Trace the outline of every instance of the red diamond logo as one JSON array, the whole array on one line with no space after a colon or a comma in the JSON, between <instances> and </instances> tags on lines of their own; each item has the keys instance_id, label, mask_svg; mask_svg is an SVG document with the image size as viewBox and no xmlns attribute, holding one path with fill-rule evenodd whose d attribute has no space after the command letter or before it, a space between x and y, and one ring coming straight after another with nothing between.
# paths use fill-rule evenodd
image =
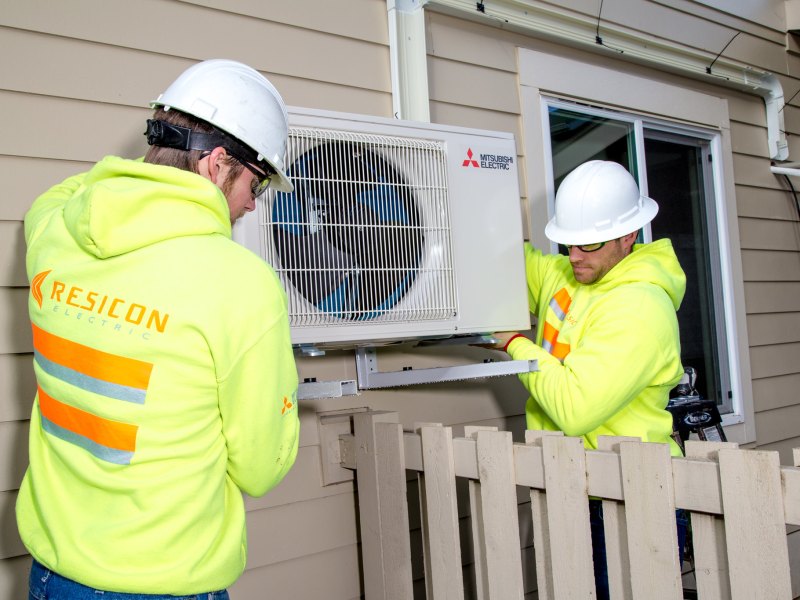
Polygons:
<instances>
[{"instance_id":1,"label":"red diamond logo","mask_svg":"<svg viewBox=\"0 0 800 600\"><path fill-rule=\"evenodd\" d=\"M463 162L462 167L468 167L472 166L473 167L480 168L478 161L473 158L473 153L470 147L467 151L467 158Z\"/></svg>"}]
</instances>

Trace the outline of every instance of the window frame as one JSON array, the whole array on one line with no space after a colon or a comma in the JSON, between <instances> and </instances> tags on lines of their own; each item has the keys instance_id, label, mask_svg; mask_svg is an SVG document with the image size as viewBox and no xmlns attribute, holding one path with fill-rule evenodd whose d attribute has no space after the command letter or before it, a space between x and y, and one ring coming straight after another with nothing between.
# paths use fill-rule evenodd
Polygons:
<instances>
[{"instance_id":1,"label":"window frame","mask_svg":"<svg viewBox=\"0 0 800 600\"><path fill-rule=\"evenodd\" d=\"M721 291L733 412L722 416L728 440L743 443L755 442L755 428L740 249L733 172L733 157L727 101L723 98L702 93L677 84L635 74L636 68L630 64L593 57L585 61L519 48L520 95L524 137L525 175L527 183L528 239L537 247L558 251L544 235L544 225L553 213L554 196L547 106L559 103L572 110L591 111L618 119L623 115L634 122L638 170L643 193L647 193L647 180L644 162L644 129L663 129L670 133L706 138L713 158L709 185L713 188L717 230L708 232L718 241ZM646 227L645 240L651 240L650 228Z\"/></svg>"},{"instance_id":2,"label":"window frame","mask_svg":"<svg viewBox=\"0 0 800 600\"><path fill-rule=\"evenodd\" d=\"M625 125L629 129L634 148L635 172L641 192L650 197L648 181L646 143L647 139L661 139L692 146L698 149L702 156L713 159L712 143L719 134L710 129L665 122L661 120L621 111L586 106L547 95L542 95L542 109L549 117L552 109L564 110L571 113L603 118ZM714 331L718 334L727 332L729 325L721 292L723 287L719 265L721 265L719 247L712 244L710 260L712 286L715 291L712 298L714 313L722 315L721 319L714 319ZM731 391L729 361L730 353L727 347L727 336L721 336L725 339L717 340L720 384L726 394L720 407L723 417L734 413L732 398L726 395ZM713 184L713 170L704 167L703 196L711 217L708 223L708 232L711 236L718 231L717 214L722 207ZM555 181L547 181L549 215L555 212ZM652 229L649 223L642 227L642 239L645 244L653 241ZM553 161L552 136L546 136L543 141L548 160ZM551 252L558 252L558 245L551 242ZM662 211L667 206L661 202Z\"/></svg>"}]
</instances>

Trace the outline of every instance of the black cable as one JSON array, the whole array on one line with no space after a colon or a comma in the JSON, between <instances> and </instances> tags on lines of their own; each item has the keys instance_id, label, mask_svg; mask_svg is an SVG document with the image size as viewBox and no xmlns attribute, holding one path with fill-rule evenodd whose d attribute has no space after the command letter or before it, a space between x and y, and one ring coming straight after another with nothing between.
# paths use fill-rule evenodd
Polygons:
<instances>
[{"instance_id":1,"label":"black cable","mask_svg":"<svg viewBox=\"0 0 800 600\"><path fill-rule=\"evenodd\" d=\"M789 176L784 173L784 177L793 195L798 214L798 220L800 220L800 202L798 198L797 192L792 184Z\"/></svg>"},{"instance_id":2,"label":"black cable","mask_svg":"<svg viewBox=\"0 0 800 600\"><path fill-rule=\"evenodd\" d=\"M786 101L784 103L781 107L778 112L779 112L783 111L786 106L790 104L793 99L800 93L800 89L799 88L797 92L796 92Z\"/></svg>"},{"instance_id":3,"label":"black cable","mask_svg":"<svg viewBox=\"0 0 800 600\"><path fill-rule=\"evenodd\" d=\"M599 9L598 14L596 29L596 43L601 44L602 44L602 39L599 32L600 28L600 23L603 4L603 0L601 0Z\"/></svg>"},{"instance_id":4,"label":"black cable","mask_svg":"<svg viewBox=\"0 0 800 600\"><path fill-rule=\"evenodd\" d=\"M742 32L740 31L735 34L731 39L723 48L710 64L706 68L707 74L711 74L711 70L714 64L738 35Z\"/></svg>"},{"instance_id":5,"label":"black cable","mask_svg":"<svg viewBox=\"0 0 800 600\"><path fill-rule=\"evenodd\" d=\"M598 15L596 28L596 32L595 43L599 45L619 53L622 54L625 52L621 49L615 48L604 43L603 39L600 35L600 26L602 9L604 0L601 0Z\"/></svg>"}]
</instances>

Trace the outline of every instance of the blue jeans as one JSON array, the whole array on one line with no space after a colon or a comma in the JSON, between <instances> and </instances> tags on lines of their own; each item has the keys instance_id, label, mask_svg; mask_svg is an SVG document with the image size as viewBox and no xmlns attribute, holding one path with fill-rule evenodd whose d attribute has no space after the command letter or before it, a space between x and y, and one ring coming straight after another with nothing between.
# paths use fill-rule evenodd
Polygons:
<instances>
[{"instance_id":1,"label":"blue jeans","mask_svg":"<svg viewBox=\"0 0 800 600\"><path fill-rule=\"evenodd\" d=\"M182 596L155 594L125 593L104 591L88 587L59 575L43 566L34 559L29 578L29 600L229 600L229 596L226 590L214 592Z\"/></svg>"},{"instance_id":2,"label":"blue jeans","mask_svg":"<svg viewBox=\"0 0 800 600\"><path fill-rule=\"evenodd\" d=\"M601 500L589 500L591 533L591 537L593 552L593 559L597 600L609 600L610 594L609 589L602 504ZM683 509L677 509L676 516L677 534L680 566L682 567L688 522L688 517Z\"/></svg>"}]
</instances>

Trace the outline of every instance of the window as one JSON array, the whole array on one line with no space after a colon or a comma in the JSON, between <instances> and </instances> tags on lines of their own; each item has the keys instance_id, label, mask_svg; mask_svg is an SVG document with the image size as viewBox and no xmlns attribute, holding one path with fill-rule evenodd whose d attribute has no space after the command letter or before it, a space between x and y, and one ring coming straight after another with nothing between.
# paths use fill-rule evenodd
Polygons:
<instances>
[{"instance_id":1,"label":"window","mask_svg":"<svg viewBox=\"0 0 800 600\"><path fill-rule=\"evenodd\" d=\"M656 218L640 235L640 242L669 237L687 277L686 294L678 314L683 365L695 367L698 375L697 388L702 397L715 399L723 414L732 412L729 370L725 345L725 330L719 257L708 233L715 230L712 177L709 166L712 158L710 139L716 134L695 128L678 127L619 112L599 110L545 98L549 123L549 141L555 192L569 171L588 160L610 160L624 165L637 180L642 191L656 200L661 208ZM638 175L641 164L646 177Z\"/></svg>"},{"instance_id":2,"label":"window","mask_svg":"<svg viewBox=\"0 0 800 600\"><path fill-rule=\"evenodd\" d=\"M579 164L594 158L613 160L625 165L638 181L642 192L656 199L661 209L657 218L640 232L641 242L670 237L687 277L687 293L679 313L683 360L699 372L698 386L702 396L715 399L720 406L728 440L743 443L755 441L755 430L743 285L727 99L721 96L699 92L671 77L660 80L657 72L638 75L631 71L645 72L613 58L581 54L579 58L554 55L543 51L519 48L519 70L528 238L534 246L555 252L559 250L544 235L544 224L552 217L555 192L563 177Z\"/></svg>"}]
</instances>

